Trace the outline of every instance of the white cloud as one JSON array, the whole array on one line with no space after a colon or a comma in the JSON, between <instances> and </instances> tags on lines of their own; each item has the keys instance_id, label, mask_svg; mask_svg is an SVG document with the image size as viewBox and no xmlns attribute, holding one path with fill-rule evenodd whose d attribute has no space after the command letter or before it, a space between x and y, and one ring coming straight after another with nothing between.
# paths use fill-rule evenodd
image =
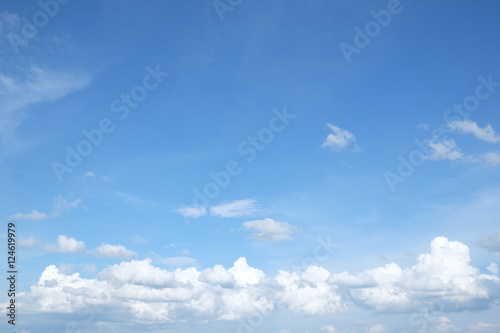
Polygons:
<instances>
[{"instance_id":1,"label":"white cloud","mask_svg":"<svg viewBox=\"0 0 500 333\"><path fill-rule=\"evenodd\" d=\"M42 213L35 210L34 210L30 213L16 213L9 217L9 219L18 220L44 220L49 218L49 217L46 213Z\"/></svg>"},{"instance_id":2,"label":"white cloud","mask_svg":"<svg viewBox=\"0 0 500 333\"><path fill-rule=\"evenodd\" d=\"M104 258L110 258L131 259L136 258L137 254L134 252L125 248L123 245L111 245L105 243L91 251L91 253L99 257Z\"/></svg>"},{"instance_id":3,"label":"white cloud","mask_svg":"<svg viewBox=\"0 0 500 333\"><path fill-rule=\"evenodd\" d=\"M275 220L271 218L267 218L262 220L255 220L242 223L242 224L247 230L258 231L249 235L250 238L274 242L278 242L293 239L292 234L298 232L298 228L285 222L280 222Z\"/></svg>"},{"instance_id":4,"label":"white cloud","mask_svg":"<svg viewBox=\"0 0 500 333\"><path fill-rule=\"evenodd\" d=\"M333 133L328 134L325 140L322 145L323 148L330 148L335 151L339 152L345 150L350 144L355 142L356 140L355 136L352 133L337 126L327 123L327 125ZM359 150L359 146L355 146L353 150Z\"/></svg>"},{"instance_id":5,"label":"white cloud","mask_svg":"<svg viewBox=\"0 0 500 333\"><path fill-rule=\"evenodd\" d=\"M162 323L183 322L187 320L238 320L256 313L265 313L275 308L269 296L267 284L262 271L248 266L244 258L240 258L229 270L219 266L201 271L194 268L178 269L170 271L153 266L150 259L127 261L109 267L100 272L95 279L82 279L77 272L68 276L54 265L48 266L41 275L37 284L33 285L30 293L21 295L20 300L26 312L73 313L89 305L98 306L104 311L113 311L115 315L123 321L139 323L143 326L149 324L157 325Z\"/></svg>"},{"instance_id":6,"label":"white cloud","mask_svg":"<svg viewBox=\"0 0 500 333\"><path fill-rule=\"evenodd\" d=\"M441 142L430 141L427 145L433 150L432 154L426 157L427 159L434 160L454 160L463 159L464 155L457 146L455 141L452 139Z\"/></svg>"},{"instance_id":7,"label":"white cloud","mask_svg":"<svg viewBox=\"0 0 500 333\"><path fill-rule=\"evenodd\" d=\"M182 207L176 210L176 212L185 217L194 218L198 218L207 214L207 211L205 207L192 206L188 206L186 207Z\"/></svg>"},{"instance_id":8,"label":"white cloud","mask_svg":"<svg viewBox=\"0 0 500 333\"><path fill-rule=\"evenodd\" d=\"M322 315L343 313L348 310L338 291L337 286L328 284L327 280L330 274L325 268L317 266L310 266L301 274L294 272L279 271L275 279L280 288L277 296L280 301L294 311L300 313L307 315Z\"/></svg>"},{"instance_id":9,"label":"white cloud","mask_svg":"<svg viewBox=\"0 0 500 333\"><path fill-rule=\"evenodd\" d=\"M386 330L384 326L380 324L377 324L371 327L371 328L366 331L369 333L382 333L386 332Z\"/></svg>"},{"instance_id":10,"label":"white cloud","mask_svg":"<svg viewBox=\"0 0 500 333\"><path fill-rule=\"evenodd\" d=\"M369 276L375 281L375 285L355 288L349 288L349 294L356 303L380 313L399 311L411 311L431 306L434 299L439 298L440 303L445 311L455 311L488 307L493 300L492 297L500 287L500 280L497 276L480 274L478 269L470 265L469 247L461 243L450 241L444 237L437 237L431 242L430 253L423 254L418 257L417 264L407 269L403 269L394 263L366 271L351 277L358 279L362 276ZM338 283L335 273L328 279L332 283Z\"/></svg>"},{"instance_id":11,"label":"white cloud","mask_svg":"<svg viewBox=\"0 0 500 333\"><path fill-rule=\"evenodd\" d=\"M485 141L495 143L500 141L500 136L496 135L495 131L490 124L486 125L484 128L480 128L477 123L467 119L462 121L455 121L448 123L448 127L452 130L460 133L467 134L472 134L477 138Z\"/></svg>"},{"instance_id":12,"label":"white cloud","mask_svg":"<svg viewBox=\"0 0 500 333\"><path fill-rule=\"evenodd\" d=\"M324 331L328 333L338 333L338 332L333 326L329 325L326 325L321 328L321 331Z\"/></svg>"},{"instance_id":13,"label":"white cloud","mask_svg":"<svg viewBox=\"0 0 500 333\"><path fill-rule=\"evenodd\" d=\"M217 217L226 217L224 218L236 217L249 216L254 215L259 212L258 208L256 206L256 201L252 199L246 199L242 200L238 200L228 203L216 206L211 207L210 210L211 214Z\"/></svg>"},{"instance_id":14,"label":"white cloud","mask_svg":"<svg viewBox=\"0 0 500 333\"><path fill-rule=\"evenodd\" d=\"M437 323L436 328L438 332L446 332L456 330L458 330L458 328L452 324L450 319L444 316L441 316L437 318Z\"/></svg>"},{"instance_id":15,"label":"white cloud","mask_svg":"<svg viewBox=\"0 0 500 333\"><path fill-rule=\"evenodd\" d=\"M18 242L18 246L21 248L30 248L36 246L38 243L39 245L39 240L35 239L35 237L31 235L27 238L20 238Z\"/></svg>"},{"instance_id":16,"label":"white cloud","mask_svg":"<svg viewBox=\"0 0 500 333\"><path fill-rule=\"evenodd\" d=\"M495 275L498 275L499 269L498 264L494 263L489 263L491 264L487 266L487 270L491 273Z\"/></svg>"},{"instance_id":17,"label":"white cloud","mask_svg":"<svg viewBox=\"0 0 500 333\"><path fill-rule=\"evenodd\" d=\"M14 134L26 115L24 108L35 103L55 101L74 91L78 90L86 86L90 81L88 74L76 73L69 73L54 71L49 69L37 67L32 67L23 70L16 75L7 75L0 73L0 155L4 155L19 148L19 140Z\"/></svg>"},{"instance_id":18,"label":"white cloud","mask_svg":"<svg viewBox=\"0 0 500 333\"><path fill-rule=\"evenodd\" d=\"M86 171L83 176L84 178L89 177L94 177L95 175L95 173L91 171Z\"/></svg>"},{"instance_id":19,"label":"white cloud","mask_svg":"<svg viewBox=\"0 0 500 333\"><path fill-rule=\"evenodd\" d=\"M321 316L344 313L355 307L371 310L374 314L399 312L412 313L440 304L440 316L450 312L483 309L494 305L500 297L500 280L497 275L480 274L478 269L470 265L469 248L464 244L438 237L431 241L430 251L419 256L415 265L404 269L393 263L354 274L344 273L342 278L323 267L310 266L301 272L278 271L275 277L267 277L263 271L248 264L245 258L240 258L228 269L218 265L202 270L191 267L171 271L154 266L151 259L125 261L102 270L94 279L83 279L76 273L69 275L52 265L48 266L41 275L37 284L31 286L31 291L18 297L26 313L38 312L73 313L89 305L100 306L106 317L129 323L141 324L145 331L150 326L160 330L161 325L188 321L205 322L223 320L237 321L257 315L265 315L279 306L302 315ZM433 328L452 331L454 326L444 317L438 317ZM371 327L367 332L384 332L384 327L378 324ZM351 276L355 283L344 283ZM325 327L323 331L333 331Z\"/></svg>"},{"instance_id":20,"label":"white cloud","mask_svg":"<svg viewBox=\"0 0 500 333\"><path fill-rule=\"evenodd\" d=\"M78 208L83 201L80 199L76 199L72 201L68 201L65 197L59 196L55 198L52 214L48 214L40 212L34 210L30 213L17 213L10 216L10 219L17 220L23 220L21 219L30 220L43 220L52 218L56 218L60 217L62 212Z\"/></svg>"},{"instance_id":21,"label":"white cloud","mask_svg":"<svg viewBox=\"0 0 500 333\"><path fill-rule=\"evenodd\" d=\"M72 237L68 237L64 235L60 235L57 239L57 245L50 244L46 245L46 251L50 252L73 253L81 252L85 251L85 244L83 241L79 241Z\"/></svg>"},{"instance_id":22,"label":"white cloud","mask_svg":"<svg viewBox=\"0 0 500 333\"><path fill-rule=\"evenodd\" d=\"M62 212L73 209L77 208L83 201L80 199L76 199L72 201L69 201L65 198L61 196L57 196L59 197L56 197L53 211L51 215L54 218L60 217Z\"/></svg>"},{"instance_id":23,"label":"white cloud","mask_svg":"<svg viewBox=\"0 0 500 333\"><path fill-rule=\"evenodd\" d=\"M480 158L484 163L490 166L499 166L500 164L500 153L498 152L488 152L483 154L482 154Z\"/></svg>"}]
</instances>

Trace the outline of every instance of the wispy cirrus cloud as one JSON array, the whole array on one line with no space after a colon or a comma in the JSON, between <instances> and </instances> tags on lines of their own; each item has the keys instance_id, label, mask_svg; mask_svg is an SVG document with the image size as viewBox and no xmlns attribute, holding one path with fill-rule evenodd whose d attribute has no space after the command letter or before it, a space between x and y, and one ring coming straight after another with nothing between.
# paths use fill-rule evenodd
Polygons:
<instances>
[{"instance_id":1,"label":"wispy cirrus cloud","mask_svg":"<svg viewBox=\"0 0 500 333\"><path fill-rule=\"evenodd\" d=\"M210 212L213 216L220 217L234 217L251 216L257 214L259 210L256 205L256 200L250 199L246 199L242 200L238 200L228 203L223 204L216 206L210 207Z\"/></svg>"},{"instance_id":2,"label":"wispy cirrus cloud","mask_svg":"<svg viewBox=\"0 0 500 333\"><path fill-rule=\"evenodd\" d=\"M54 199L54 206L52 212L49 214L41 212L34 210L29 213L17 213L10 216L9 219L18 220L43 220L60 217L63 212L75 209L79 207L84 202L80 199L76 199L71 201L66 198L62 196L59 196Z\"/></svg>"},{"instance_id":3,"label":"wispy cirrus cloud","mask_svg":"<svg viewBox=\"0 0 500 333\"><path fill-rule=\"evenodd\" d=\"M479 127L477 123L468 119L459 121L455 121L448 123L448 127L453 131L464 134L472 134L478 139L489 142L495 143L500 141L500 136L496 134L492 126L488 124L483 128Z\"/></svg>"},{"instance_id":4,"label":"wispy cirrus cloud","mask_svg":"<svg viewBox=\"0 0 500 333\"><path fill-rule=\"evenodd\" d=\"M37 103L48 102L53 102L73 92L81 89L90 83L90 76L84 72L80 73L73 73L49 69L37 66L32 66L25 69L21 69L15 74L8 74L0 72L0 156L7 154L18 148L19 141L16 135L17 129L27 115L26 107Z\"/></svg>"},{"instance_id":5,"label":"wispy cirrus cloud","mask_svg":"<svg viewBox=\"0 0 500 333\"><path fill-rule=\"evenodd\" d=\"M254 216L259 214L263 212L257 205L257 201L253 199L242 199L210 207L194 206L184 206L177 209L174 211L185 217L192 218L198 218L206 215L209 213L213 216L221 218L228 218L250 216Z\"/></svg>"}]
</instances>

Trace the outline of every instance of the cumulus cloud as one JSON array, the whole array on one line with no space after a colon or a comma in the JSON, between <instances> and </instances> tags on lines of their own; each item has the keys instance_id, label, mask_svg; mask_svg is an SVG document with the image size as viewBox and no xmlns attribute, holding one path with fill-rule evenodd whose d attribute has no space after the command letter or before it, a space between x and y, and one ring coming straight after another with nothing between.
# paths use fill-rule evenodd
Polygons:
<instances>
[{"instance_id":1,"label":"cumulus cloud","mask_svg":"<svg viewBox=\"0 0 500 333\"><path fill-rule=\"evenodd\" d=\"M122 245L111 245L105 243L91 251L91 253L99 257L104 258L112 258L129 259L133 259L138 255L132 251L127 249Z\"/></svg>"},{"instance_id":2,"label":"cumulus cloud","mask_svg":"<svg viewBox=\"0 0 500 333\"><path fill-rule=\"evenodd\" d=\"M431 160L457 160L461 159L465 156L457 146L455 141L452 139L448 139L450 140L445 140L441 142L430 141L426 144L432 149L432 154L425 157Z\"/></svg>"},{"instance_id":3,"label":"cumulus cloud","mask_svg":"<svg viewBox=\"0 0 500 333\"><path fill-rule=\"evenodd\" d=\"M249 237L255 239L274 242L278 242L293 239L292 234L297 232L298 228L285 222L276 221L271 218L267 218L262 220L256 220L245 222L242 225L248 230L257 231L250 234Z\"/></svg>"},{"instance_id":4,"label":"cumulus cloud","mask_svg":"<svg viewBox=\"0 0 500 333\"><path fill-rule=\"evenodd\" d=\"M48 266L41 275L37 284L31 287L31 292L22 296L20 302L24 302L26 311L58 313L72 313L84 308L89 304L101 307L103 312L114 311L115 316L122 317L123 321L157 325L161 323L179 322L192 319L238 320L256 313L265 313L274 309L274 304L269 297L263 272L249 266L244 258L239 258L231 268L227 269L217 265L212 268L201 271L194 268L178 269L170 271L152 265L151 259L126 261L109 267L100 272L95 279L84 279L77 273L69 275L62 273L60 269L53 265Z\"/></svg>"},{"instance_id":5,"label":"cumulus cloud","mask_svg":"<svg viewBox=\"0 0 500 333\"><path fill-rule=\"evenodd\" d=\"M327 123L328 128L333 132L328 134L325 140L322 145L323 148L329 148L334 151L339 152L345 150L349 145L353 144L356 140L355 136L350 132L337 126ZM359 150L359 146L355 145L353 150Z\"/></svg>"},{"instance_id":6,"label":"cumulus cloud","mask_svg":"<svg viewBox=\"0 0 500 333\"><path fill-rule=\"evenodd\" d=\"M207 211L205 207L191 206L185 206L187 207L182 207L176 210L176 212L185 217L194 218L198 218L207 214Z\"/></svg>"},{"instance_id":7,"label":"cumulus cloud","mask_svg":"<svg viewBox=\"0 0 500 333\"><path fill-rule=\"evenodd\" d=\"M431 241L429 253L420 254L415 265L404 269L393 263L363 271L356 274L332 272L323 267L311 265L301 272L279 270L274 277L268 276L260 269L250 266L245 258L240 258L229 268L218 265L202 270L191 267L168 270L155 266L150 259L125 261L106 268L93 279L82 279L78 273L66 274L54 265L48 266L41 275L37 284L31 287L31 291L18 298L25 312L74 313L88 305L101 306L103 313L128 323L140 323L144 328L153 325L157 329L163 324L190 321L236 321L256 314L265 315L280 306L302 315L321 316L344 313L355 307L370 310L375 314L400 312L413 313L439 304L441 313L435 325L436 330L453 332L454 326L444 315L449 312L484 309L496 303L500 297L500 279L495 275L481 274L478 269L470 265L469 249L465 244L438 237ZM384 327L378 324L369 328L368 332L384 332ZM333 328L326 325L322 330L332 332Z\"/></svg>"},{"instance_id":8,"label":"cumulus cloud","mask_svg":"<svg viewBox=\"0 0 500 333\"><path fill-rule=\"evenodd\" d=\"M471 309L487 308L493 300L499 294L500 280L497 276L492 275L480 274L478 269L470 265L469 247L459 242L450 241L444 237L438 237L431 241L430 252L419 256L416 264L410 268L404 269L393 263L366 271L351 277L356 281L369 277L376 282L372 285L346 289L347 296L351 298L356 304L380 313L399 311L410 311L420 309L432 305L433 300L438 299L445 311L457 311ZM338 283L337 274L333 274L330 278L331 283Z\"/></svg>"},{"instance_id":9,"label":"cumulus cloud","mask_svg":"<svg viewBox=\"0 0 500 333\"><path fill-rule=\"evenodd\" d=\"M495 131L489 123L483 128L479 127L477 123L468 119L460 121L455 121L448 123L448 127L452 130L460 133L467 134L472 134L478 139L489 142L495 143L500 141L500 136L496 135Z\"/></svg>"},{"instance_id":10,"label":"cumulus cloud","mask_svg":"<svg viewBox=\"0 0 500 333\"><path fill-rule=\"evenodd\" d=\"M209 212L214 216L219 217L223 217L227 218L234 217L250 216L258 213L258 209L256 206L256 201L252 199L246 199L242 200L237 200L232 202L211 207Z\"/></svg>"},{"instance_id":11,"label":"cumulus cloud","mask_svg":"<svg viewBox=\"0 0 500 333\"><path fill-rule=\"evenodd\" d=\"M83 241L79 241L72 237L68 237L64 235L60 235L57 239L57 245L50 244L46 245L46 251L50 252L73 253L81 252L85 251L85 244Z\"/></svg>"}]
</instances>

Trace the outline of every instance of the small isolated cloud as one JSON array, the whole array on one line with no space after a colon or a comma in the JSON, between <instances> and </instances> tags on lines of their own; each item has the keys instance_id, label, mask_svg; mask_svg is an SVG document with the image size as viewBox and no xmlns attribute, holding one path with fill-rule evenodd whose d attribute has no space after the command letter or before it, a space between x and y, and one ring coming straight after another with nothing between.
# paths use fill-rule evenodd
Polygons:
<instances>
[{"instance_id":1,"label":"small isolated cloud","mask_svg":"<svg viewBox=\"0 0 500 333\"><path fill-rule=\"evenodd\" d=\"M95 173L91 171L86 171L83 176L84 178L89 177L94 177L95 175Z\"/></svg>"},{"instance_id":2,"label":"small isolated cloud","mask_svg":"<svg viewBox=\"0 0 500 333\"><path fill-rule=\"evenodd\" d=\"M64 235L60 235L57 239L57 245L49 244L46 247L46 251L50 252L71 253L83 252L85 249L85 245L83 241L79 241L72 237L68 237Z\"/></svg>"},{"instance_id":3,"label":"small isolated cloud","mask_svg":"<svg viewBox=\"0 0 500 333\"><path fill-rule=\"evenodd\" d=\"M132 251L127 249L122 245L111 245L106 243L96 248L90 252L97 256L103 258L110 258L131 259L135 259L137 255L136 253Z\"/></svg>"},{"instance_id":4,"label":"small isolated cloud","mask_svg":"<svg viewBox=\"0 0 500 333\"><path fill-rule=\"evenodd\" d=\"M483 248L495 254L500 256L500 231L498 231L493 234L487 237L482 239L478 242L478 246Z\"/></svg>"},{"instance_id":5,"label":"small isolated cloud","mask_svg":"<svg viewBox=\"0 0 500 333\"><path fill-rule=\"evenodd\" d=\"M491 273L495 275L498 275L499 269L498 264L494 263L491 263L491 264L487 266L487 270Z\"/></svg>"},{"instance_id":6,"label":"small isolated cloud","mask_svg":"<svg viewBox=\"0 0 500 333\"><path fill-rule=\"evenodd\" d=\"M176 210L176 212L185 217L194 218L198 218L207 214L207 211L205 207L191 206L185 206L187 207L182 207Z\"/></svg>"},{"instance_id":7,"label":"small isolated cloud","mask_svg":"<svg viewBox=\"0 0 500 333\"><path fill-rule=\"evenodd\" d=\"M371 328L367 330L367 333L382 333L386 332L386 328L382 325L381 324L377 324L371 327Z\"/></svg>"},{"instance_id":8,"label":"small isolated cloud","mask_svg":"<svg viewBox=\"0 0 500 333\"><path fill-rule=\"evenodd\" d=\"M11 218L8 219L17 220L44 220L49 218L49 217L46 213L42 213L35 210L34 210L30 213L17 213L9 217Z\"/></svg>"},{"instance_id":9,"label":"small isolated cloud","mask_svg":"<svg viewBox=\"0 0 500 333\"><path fill-rule=\"evenodd\" d=\"M35 246L40 243L39 242L38 240L33 237L35 236L30 236L27 238L20 238L18 242L18 246L21 248L30 248Z\"/></svg>"},{"instance_id":10,"label":"small isolated cloud","mask_svg":"<svg viewBox=\"0 0 500 333\"><path fill-rule=\"evenodd\" d=\"M213 216L220 217L227 217L225 218L233 217L250 216L259 212L256 206L256 201L252 199L245 199L243 200L238 200L228 203L216 206L211 207L210 212Z\"/></svg>"},{"instance_id":11,"label":"small isolated cloud","mask_svg":"<svg viewBox=\"0 0 500 333\"><path fill-rule=\"evenodd\" d=\"M250 238L267 241L276 242L284 241L293 239L292 234L298 231L298 228L285 222L280 222L275 220L271 218L267 218L262 220L256 220L245 222L242 225L248 230L257 231L249 235Z\"/></svg>"},{"instance_id":12,"label":"small isolated cloud","mask_svg":"<svg viewBox=\"0 0 500 333\"><path fill-rule=\"evenodd\" d=\"M330 325L326 325L322 327L321 330L322 331L329 333L338 333L338 331L332 326Z\"/></svg>"},{"instance_id":13,"label":"small isolated cloud","mask_svg":"<svg viewBox=\"0 0 500 333\"><path fill-rule=\"evenodd\" d=\"M460 159L464 157L464 155L457 146L455 141L453 139L449 139L441 142L436 142L432 141L426 144L433 150L432 154L426 157L427 159L432 160L456 160Z\"/></svg>"},{"instance_id":14,"label":"small isolated cloud","mask_svg":"<svg viewBox=\"0 0 500 333\"><path fill-rule=\"evenodd\" d=\"M462 121L455 121L448 123L448 127L452 130L460 133L467 134L472 134L478 139L489 142L495 143L500 141L500 136L496 135L495 131L490 124L487 125L483 128L479 127L476 122L467 119Z\"/></svg>"},{"instance_id":15,"label":"small isolated cloud","mask_svg":"<svg viewBox=\"0 0 500 333\"><path fill-rule=\"evenodd\" d=\"M350 132L334 125L327 123L328 128L333 132L328 134L325 140L322 145L323 148L329 148L334 151L339 152L345 150L348 146L356 141L355 136ZM355 145L353 150L359 150L359 146Z\"/></svg>"},{"instance_id":16,"label":"small isolated cloud","mask_svg":"<svg viewBox=\"0 0 500 333\"><path fill-rule=\"evenodd\" d=\"M456 330L458 330L458 327L454 326L449 318L442 316L441 316L437 318L437 324L436 328L438 332L446 332Z\"/></svg>"}]
</instances>

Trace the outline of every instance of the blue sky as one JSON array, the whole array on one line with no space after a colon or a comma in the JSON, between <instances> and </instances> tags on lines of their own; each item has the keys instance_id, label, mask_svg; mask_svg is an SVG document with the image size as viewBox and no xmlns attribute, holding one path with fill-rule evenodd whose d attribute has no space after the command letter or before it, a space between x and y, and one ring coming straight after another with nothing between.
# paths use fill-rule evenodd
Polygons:
<instances>
[{"instance_id":1,"label":"blue sky","mask_svg":"<svg viewBox=\"0 0 500 333\"><path fill-rule=\"evenodd\" d=\"M78 329L96 332L267 332L271 333L356 332L499 332L500 287L498 264L500 256L500 146L500 95L498 2L492 1L302 1L84 1L3 2L0 11L0 137L2 242L6 240L7 223L15 220L18 246L18 312L16 332L72 332ZM7 304L5 284L1 285L0 303ZM14 332L4 319L0 326Z\"/></svg>"}]
</instances>

